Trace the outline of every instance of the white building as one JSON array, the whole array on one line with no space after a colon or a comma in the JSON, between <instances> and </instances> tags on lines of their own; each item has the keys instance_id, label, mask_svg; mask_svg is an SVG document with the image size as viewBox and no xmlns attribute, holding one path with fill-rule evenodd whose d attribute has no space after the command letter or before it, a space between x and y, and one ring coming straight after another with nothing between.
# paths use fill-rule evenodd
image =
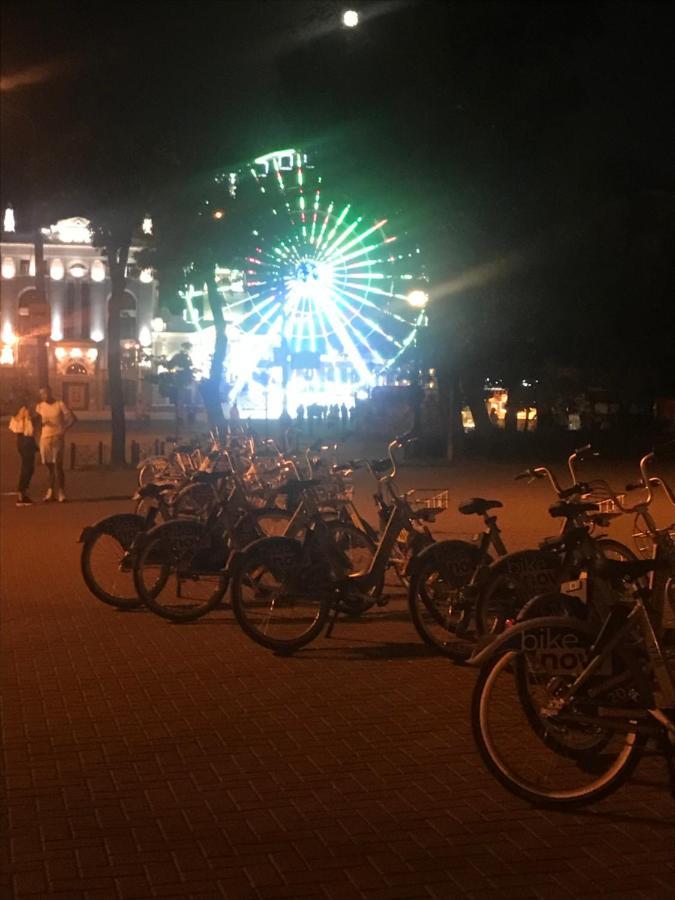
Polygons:
<instances>
[{"instance_id":1,"label":"white building","mask_svg":"<svg viewBox=\"0 0 675 900\"><path fill-rule=\"evenodd\" d=\"M35 236L16 231L12 210L5 213L0 251L0 375L22 377L35 388L39 372L38 357L40 345L47 344L48 377L53 390L75 410L104 413L108 406L106 360L107 306L111 291L109 275L101 249L93 246L88 220L78 217L62 220L42 231L45 278L44 285L46 302L42 302L36 289ZM123 372L126 406L134 406L146 389L142 384L141 360L143 347L150 347L152 322L157 307L157 284L151 270L141 270L135 263L136 245L130 251L124 307L121 317L121 340L123 352Z\"/></svg>"}]
</instances>

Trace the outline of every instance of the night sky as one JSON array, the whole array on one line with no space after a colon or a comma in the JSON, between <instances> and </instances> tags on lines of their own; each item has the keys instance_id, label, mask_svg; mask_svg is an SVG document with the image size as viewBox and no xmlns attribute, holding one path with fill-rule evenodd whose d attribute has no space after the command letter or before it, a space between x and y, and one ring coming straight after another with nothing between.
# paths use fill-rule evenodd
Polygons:
<instances>
[{"instance_id":1,"label":"night sky","mask_svg":"<svg viewBox=\"0 0 675 900\"><path fill-rule=\"evenodd\" d=\"M96 194L98 165L111 153L117 166L150 183L157 176L180 183L282 146L301 146L313 154L331 182L377 215L389 215L420 236L434 278L450 280L477 267L496 263L528 273L527 291L540 293L543 284L590 297L624 290L618 305L631 305L650 272L653 308L665 310L673 285L675 85L668 3L432 3L386 0L358 5L363 24L353 31L341 27L342 4L330 2L107 4L8 4L2 14L2 193L22 219L80 212ZM630 286L614 264L638 252L638 281Z\"/></svg>"}]
</instances>

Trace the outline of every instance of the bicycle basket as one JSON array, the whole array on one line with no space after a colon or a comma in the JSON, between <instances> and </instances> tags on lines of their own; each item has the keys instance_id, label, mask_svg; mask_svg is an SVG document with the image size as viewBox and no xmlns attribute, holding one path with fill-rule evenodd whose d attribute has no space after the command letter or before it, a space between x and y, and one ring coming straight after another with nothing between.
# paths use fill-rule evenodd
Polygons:
<instances>
[{"instance_id":1,"label":"bicycle basket","mask_svg":"<svg viewBox=\"0 0 675 900\"><path fill-rule=\"evenodd\" d=\"M449 508L449 493L447 489L440 492L436 489L431 489L417 488L406 495L408 502L412 508L416 510L425 509L433 509L438 511L439 513Z\"/></svg>"},{"instance_id":2,"label":"bicycle basket","mask_svg":"<svg viewBox=\"0 0 675 900\"><path fill-rule=\"evenodd\" d=\"M598 504L600 514L621 514L621 510L614 500L615 495L621 504L624 502L625 494L615 494L607 482L601 479L589 482L590 491L583 495L583 500Z\"/></svg>"},{"instance_id":3,"label":"bicycle basket","mask_svg":"<svg viewBox=\"0 0 675 900\"><path fill-rule=\"evenodd\" d=\"M316 488L316 494L320 503L327 504L345 503L351 501L353 497L354 489L352 485L344 483L342 484L322 484Z\"/></svg>"},{"instance_id":4,"label":"bicycle basket","mask_svg":"<svg viewBox=\"0 0 675 900\"><path fill-rule=\"evenodd\" d=\"M650 533L641 529L636 519L633 534L633 541L639 555L645 559L649 559L653 558L655 544L654 539ZM668 529L671 542L672 542L669 557L675 566L675 526ZM664 549L664 544L659 545ZM667 551L667 544L665 548Z\"/></svg>"}]
</instances>

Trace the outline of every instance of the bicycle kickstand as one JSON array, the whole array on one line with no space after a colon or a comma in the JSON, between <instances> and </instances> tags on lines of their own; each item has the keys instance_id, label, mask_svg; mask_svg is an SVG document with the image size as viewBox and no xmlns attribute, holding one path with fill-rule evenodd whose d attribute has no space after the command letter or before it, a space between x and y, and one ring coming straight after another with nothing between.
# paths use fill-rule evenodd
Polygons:
<instances>
[{"instance_id":1,"label":"bicycle kickstand","mask_svg":"<svg viewBox=\"0 0 675 900\"><path fill-rule=\"evenodd\" d=\"M333 607L332 613L330 617L328 627L325 634L325 638L330 638L332 634L338 618L340 607L339 601L336 601Z\"/></svg>"}]
</instances>

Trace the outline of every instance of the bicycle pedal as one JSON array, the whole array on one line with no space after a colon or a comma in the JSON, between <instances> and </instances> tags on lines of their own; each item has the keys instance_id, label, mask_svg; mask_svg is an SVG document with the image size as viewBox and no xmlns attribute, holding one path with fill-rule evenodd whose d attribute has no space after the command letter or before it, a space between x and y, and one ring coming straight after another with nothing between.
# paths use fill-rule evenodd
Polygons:
<instances>
[{"instance_id":1,"label":"bicycle pedal","mask_svg":"<svg viewBox=\"0 0 675 900\"><path fill-rule=\"evenodd\" d=\"M379 607L383 607L387 605L390 601L390 597L388 596L379 596L376 601L376 605Z\"/></svg>"}]
</instances>

